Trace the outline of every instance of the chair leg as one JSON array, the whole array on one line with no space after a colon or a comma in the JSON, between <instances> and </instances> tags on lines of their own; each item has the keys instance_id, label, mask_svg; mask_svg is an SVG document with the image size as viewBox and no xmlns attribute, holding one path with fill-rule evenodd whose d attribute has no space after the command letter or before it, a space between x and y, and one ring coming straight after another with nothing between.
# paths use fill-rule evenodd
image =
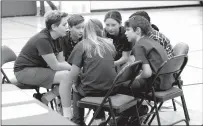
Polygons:
<instances>
[{"instance_id":1,"label":"chair leg","mask_svg":"<svg viewBox=\"0 0 203 126\"><path fill-rule=\"evenodd\" d=\"M181 99L183 106L183 108L186 120L187 120L189 123L190 119L188 111L185 100L184 95L183 96L182 94Z\"/></svg>"},{"instance_id":2,"label":"chair leg","mask_svg":"<svg viewBox=\"0 0 203 126\"><path fill-rule=\"evenodd\" d=\"M106 121L98 125L101 126L107 126L108 123L111 117L111 116L110 114Z\"/></svg>"},{"instance_id":3,"label":"chair leg","mask_svg":"<svg viewBox=\"0 0 203 126\"><path fill-rule=\"evenodd\" d=\"M115 126L117 126L117 123L114 112L113 113L112 103L110 98L107 99L109 99L110 111L112 117L115 123Z\"/></svg>"},{"instance_id":4,"label":"chair leg","mask_svg":"<svg viewBox=\"0 0 203 126\"><path fill-rule=\"evenodd\" d=\"M56 107L56 104L55 99L51 101L50 104L51 107L54 111L54 105L53 105L54 103Z\"/></svg>"},{"instance_id":5,"label":"chair leg","mask_svg":"<svg viewBox=\"0 0 203 126\"><path fill-rule=\"evenodd\" d=\"M154 113L151 119L148 124L151 125L151 123L154 119L156 114ZM162 101L158 107L158 111L159 111L161 107L163 104L163 103Z\"/></svg>"},{"instance_id":6,"label":"chair leg","mask_svg":"<svg viewBox=\"0 0 203 126\"><path fill-rule=\"evenodd\" d=\"M101 107L97 108L97 109L93 115L93 116L90 121L88 125L89 126L91 125L93 121L96 117L100 111L101 109Z\"/></svg>"},{"instance_id":7,"label":"chair leg","mask_svg":"<svg viewBox=\"0 0 203 126\"><path fill-rule=\"evenodd\" d=\"M149 115L147 116L143 123L146 124L151 115L152 114ZM153 111L154 111L154 107L152 107L150 111L151 114Z\"/></svg>"},{"instance_id":8,"label":"chair leg","mask_svg":"<svg viewBox=\"0 0 203 126\"><path fill-rule=\"evenodd\" d=\"M176 107L176 105L174 99L172 99L173 107L175 112L177 110Z\"/></svg>"},{"instance_id":9,"label":"chair leg","mask_svg":"<svg viewBox=\"0 0 203 126\"><path fill-rule=\"evenodd\" d=\"M87 113L84 117L85 122L90 113L92 109L89 108L88 112Z\"/></svg>"},{"instance_id":10,"label":"chair leg","mask_svg":"<svg viewBox=\"0 0 203 126\"><path fill-rule=\"evenodd\" d=\"M161 126L159 114L156 101L157 100L153 100L156 102L154 102L156 114L158 123L159 126Z\"/></svg>"},{"instance_id":11,"label":"chair leg","mask_svg":"<svg viewBox=\"0 0 203 126\"><path fill-rule=\"evenodd\" d=\"M141 126L141 122L140 121L138 109L136 105L135 104L136 114L138 120L139 126Z\"/></svg>"}]
</instances>

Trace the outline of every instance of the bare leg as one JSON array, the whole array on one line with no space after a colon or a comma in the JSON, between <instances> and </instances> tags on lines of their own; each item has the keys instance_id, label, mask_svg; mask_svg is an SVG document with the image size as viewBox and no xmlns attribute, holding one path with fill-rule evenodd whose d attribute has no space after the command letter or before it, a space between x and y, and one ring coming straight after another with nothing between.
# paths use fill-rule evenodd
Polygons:
<instances>
[{"instance_id":1,"label":"bare leg","mask_svg":"<svg viewBox=\"0 0 203 126\"><path fill-rule=\"evenodd\" d=\"M54 83L58 83L60 84L59 87L59 92L61 99L63 110L63 116L70 118L72 117L71 106L70 108L71 104L71 89L72 85L69 85L68 82L68 77L69 71L60 71L56 72L54 79Z\"/></svg>"}]
</instances>

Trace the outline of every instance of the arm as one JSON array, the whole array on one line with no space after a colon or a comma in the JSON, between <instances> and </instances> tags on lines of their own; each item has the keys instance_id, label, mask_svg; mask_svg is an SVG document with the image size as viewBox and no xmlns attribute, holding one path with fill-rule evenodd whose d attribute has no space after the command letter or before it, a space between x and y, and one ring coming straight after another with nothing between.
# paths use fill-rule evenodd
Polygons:
<instances>
[{"instance_id":1,"label":"arm","mask_svg":"<svg viewBox=\"0 0 203 126\"><path fill-rule=\"evenodd\" d=\"M42 55L43 58L50 67L52 69L57 71L64 70L70 70L71 69L71 65L66 62L58 62L58 61L55 55L53 54L55 53L52 53L48 54Z\"/></svg>"},{"instance_id":2,"label":"arm","mask_svg":"<svg viewBox=\"0 0 203 126\"><path fill-rule=\"evenodd\" d=\"M69 79L68 78L69 82L70 82L74 84L78 83L77 82L78 76L80 72L80 68L77 66L73 64L68 77Z\"/></svg>"},{"instance_id":3,"label":"arm","mask_svg":"<svg viewBox=\"0 0 203 126\"><path fill-rule=\"evenodd\" d=\"M117 66L123 64L127 62L130 55L130 52L132 51L123 51L122 54L122 56L119 60L115 61L114 60L114 65Z\"/></svg>"},{"instance_id":4,"label":"arm","mask_svg":"<svg viewBox=\"0 0 203 126\"><path fill-rule=\"evenodd\" d=\"M152 76L152 72L151 68L149 64L143 64L142 67L142 71L136 78L136 79L147 78L151 77Z\"/></svg>"},{"instance_id":5,"label":"arm","mask_svg":"<svg viewBox=\"0 0 203 126\"><path fill-rule=\"evenodd\" d=\"M65 62L65 57L63 56L63 52L61 52L56 56L58 57L56 57L59 62Z\"/></svg>"}]
</instances>

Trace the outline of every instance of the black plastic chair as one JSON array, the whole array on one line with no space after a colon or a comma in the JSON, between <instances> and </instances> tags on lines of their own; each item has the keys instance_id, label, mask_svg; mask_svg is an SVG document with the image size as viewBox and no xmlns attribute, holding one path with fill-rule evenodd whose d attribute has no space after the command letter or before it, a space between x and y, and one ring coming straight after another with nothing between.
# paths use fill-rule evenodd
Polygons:
<instances>
[{"instance_id":1,"label":"black plastic chair","mask_svg":"<svg viewBox=\"0 0 203 126\"><path fill-rule=\"evenodd\" d=\"M41 88L37 86L28 85L24 84L18 82L17 79L12 79L14 80L9 79L2 67L5 64L10 62L14 62L15 61L17 57L15 53L10 48L6 46L2 46L1 48L2 52L1 67L1 72L3 76L2 80L2 84L7 83L13 84L15 85L21 89L35 89L36 93L33 94L33 98L34 97L39 100L41 101L41 98L43 94L41 94L39 90Z\"/></svg>"},{"instance_id":2,"label":"black plastic chair","mask_svg":"<svg viewBox=\"0 0 203 126\"><path fill-rule=\"evenodd\" d=\"M128 81L130 86L135 78L139 73L142 67L142 63L141 61L137 61L132 64L125 67L120 71L114 80L112 86L104 97L85 97L78 101L78 106L82 108L87 108L94 109L96 110L93 116L88 125L89 126L90 126L93 121L101 109L105 109L104 110L109 112L109 116L105 123L102 123L106 125L112 116L115 125L117 125L115 117L117 115L119 115L126 110L134 106L136 107L136 114L138 118L139 116L139 114L136 106L137 102L137 98L136 100L133 96L124 95L122 94L118 94L111 96L112 91L119 86L124 82Z\"/></svg>"},{"instance_id":3,"label":"black plastic chair","mask_svg":"<svg viewBox=\"0 0 203 126\"><path fill-rule=\"evenodd\" d=\"M185 119L183 119L172 124L170 125L173 125L182 121L185 121L186 124L189 125L188 112L184 96L182 89L182 85L179 84L181 83L177 83L177 82L180 75L186 64L188 59L186 55L182 55L171 58L167 61L164 62L159 68L152 79L151 86L151 87L147 92L143 92L142 95L142 103L144 100L153 101L154 101L154 105L153 105L151 110L144 122L144 124L146 123L152 113L153 115L151 119L148 124L149 126L153 120L156 115L157 117L158 125L161 125L159 114L158 110L160 109L162 105L165 101L173 99L177 97L181 97L182 105L183 103L183 108L185 116ZM171 88L167 90L163 91L156 91L155 87L155 83L159 78L160 76L164 76L170 74L175 74L174 79L176 80L173 82L178 84L178 87L173 86L173 83L171 83ZM158 107L157 108L158 103L160 103ZM155 112L153 112L154 110L155 108Z\"/></svg>"}]
</instances>

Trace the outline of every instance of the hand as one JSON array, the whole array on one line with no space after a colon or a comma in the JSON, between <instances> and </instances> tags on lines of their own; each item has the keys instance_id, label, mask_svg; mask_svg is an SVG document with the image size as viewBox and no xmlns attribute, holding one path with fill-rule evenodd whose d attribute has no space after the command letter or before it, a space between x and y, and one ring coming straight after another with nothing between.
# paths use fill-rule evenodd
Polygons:
<instances>
[{"instance_id":1,"label":"hand","mask_svg":"<svg viewBox=\"0 0 203 126\"><path fill-rule=\"evenodd\" d=\"M74 85L73 83L72 88L74 92L78 92L75 86L75 83Z\"/></svg>"}]
</instances>

